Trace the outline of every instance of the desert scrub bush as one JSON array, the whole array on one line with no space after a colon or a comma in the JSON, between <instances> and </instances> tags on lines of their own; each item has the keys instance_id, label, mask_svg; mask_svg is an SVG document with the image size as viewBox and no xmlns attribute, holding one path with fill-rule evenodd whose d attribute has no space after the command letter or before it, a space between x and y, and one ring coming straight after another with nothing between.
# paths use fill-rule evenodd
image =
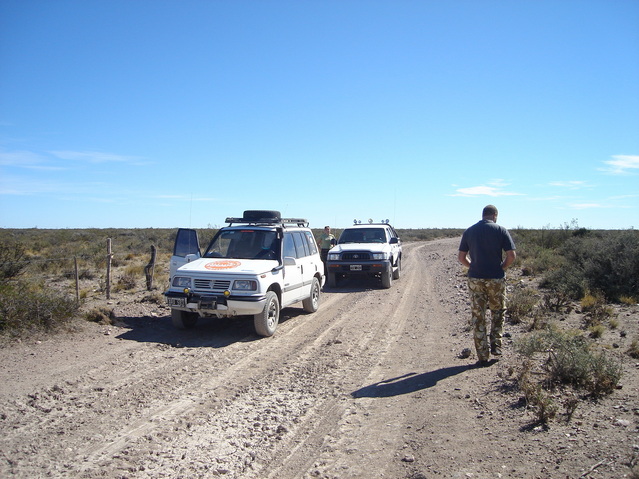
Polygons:
<instances>
[{"instance_id":1,"label":"desert scrub bush","mask_svg":"<svg viewBox=\"0 0 639 479\"><path fill-rule=\"evenodd\" d=\"M565 294L559 291L550 291L543 294L541 306L543 311L548 312L560 312L570 307L570 298Z\"/></svg>"},{"instance_id":2,"label":"desert scrub bush","mask_svg":"<svg viewBox=\"0 0 639 479\"><path fill-rule=\"evenodd\" d=\"M588 327L589 335L590 338L596 339L601 338L604 334L606 329L604 325L600 323L595 323Z\"/></svg>"},{"instance_id":3,"label":"desert scrub bush","mask_svg":"<svg viewBox=\"0 0 639 479\"><path fill-rule=\"evenodd\" d=\"M23 244L13 241L9 241L5 243L0 243L0 281L15 278L23 274L29 263L26 257L26 249Z\"/></svg>"},{"instance_id":4,"label":"desert scrub bush","mask_svg":"<svg viewBox=\"0 0 639 479\"><path fill-rule=\"evenodd\" d=\"M606 303L605 298L602 293L597 292L593 293L586 293L580 302L582 311L585 315L586 327L590 328L593 327L598 326L607 320L611 320L614 314L614 309Z\"/></svg>"},{"instance_id":5,"label":"desert scrub bush","mask_svg":"<svg viewBox=\"0 0 639 479\"><path fill-rule=\"evenodd\" d=\"M144 274L145 264L139 263L134 263L136 264L131 264L127 265L124 269L124 274L134 276L144 276Z\"/></svg>"},{"instance_id":6,"label":"desert scrub bush","mask_svg":"<svg viewBox=\"0 0 639 479\"><path fill-rule=\"evenodd\" d=\"M118 291L130 290L135 289L136 285L136 278L134 274L124 273L118 280L114 286L113 290L117 292Z\"/></svg>"},{"instance_id":7,"label":"desert scrub bush","mask_svg":"<svg viewBox=\"0 0 639 479\"><path fill-rule=\"evenodd\" d=\"M634 339L633 339L626 353L630 356L635 359L639 359L639 337Z\"/></svg>"},{"instance_id":8,"label":"desert scrub bush","mask_svg":"<svg viewBox=\"0 0 639 479\"><path fill-rule=\"evenodd\" d=\"M151 292L153 293L146 294L141 300L141 302L155 303L156 304L160 305L164 305L166 301L164 295L160 292Z\"/></svg>"},{"instance_id":9,"label":"desert scrub bush","mask_svg":"<svg viewBox=\"0 0 639 479\"><path fill-rule=\"evenodd\" d=\"M583 297L588 288L586 279L582 271L567 265L566 261L562 260L560 267L545 274L540 283L540 287L547 288L559 296L563 297L567 300L571 299L576 300Z\"/></svg>"},{"instance_id":10,"label":"desert scrub bush","mask_svg":"<svg viewBox=\"0 0 639 479\"><path fill-rule=\"evenodd\" d=\"M0 285L0 333L11 336L19 336L27 332L37 330L52 330L70 321L77 312L78 306L75 300L56 291L31 285L25 282L18 282L13 284L4 283Z\"/></svg>"},{"instance_id":11,"label":"desert scrub bush","mask_svg":"<svg viewBox=\"0 0 639 479\"><path fill-rule=\"evenodd\" d=\"M534 289L525 287L523 288L516 288L507 296L507 316L511 324L518 324L520 323L533 312L538 300Z\"/></svg>"},{"instance_id":12,"label":"desert scrub bush","mask_svg":"<svg viewBox=\"0 0 639 479\"><path fill-rule=\"evenodd\" d=\"M544 363L547 374L548 384L567 384L579 389L585 390L593 396L598 397L612 392L620 380L622 369L620 364L612 360L602 351L594 351L589 341L578 332L568 331L561 331L551 328L544 331L531 332L516 344L516 350L524 356L531 357L536 353L547 353L547 358Z\"/></svg>"},{"instance_id":13,"label":"desert scrub bush","mask_svg":"<svg viewBox=\"0 0 639 479\"><path fill-rule=\"evenodd\" d=\"M98 307L84 313L84 316L87 321L93 322L105 325L109 325L112 324L112 311L107 308L103 307Z\"/></svg>"},{"instance_id":14,"label":"desert scrub bush","mask_svg":"<svg viewBox=\"0 0 639 479\"><path fill-rule=\"evenodd\" d=\"M520 248L518 244L518 259L526 275L535 275L556 269L561 263L561 257L556 250L542 247L538 245L530 245L526 251L519 254Z\"/></svg>"},{"instance_id":15,"label":"desert scrub bush","mask_svg":"<svg viewBox=\"0 0 639 479\"><path fill-rule=\"evenodd\" d=\"M532 365L531 361L525 361L517 377L517 385L519 389L524 395L527 406L534 408L536 415L536 422L543 424L547 424L550 420L554 418L557 412L557 407L554 403L549 393L545 391L541 384L534 380L531 373Z\"/></svg>"},{"instance_id":16,"label":"desert scrub bush","mask_svg":"<svg viewBox=\"0 0 639 479\"><path fill-rule=\"evenodd\" d=\"M619 302L622 304L629 305L633 305L637 304L637 302L636 298L631 296L621 295L619 298Z\"/></svg>"},{"instance_id":17,"label":"desert scrub bush","mask_svg":"<svg viewBox=\"0 0 639 479\"><path fill-rule=\"evenodd\" d=\"M565 260L561 269L551 273L546 279L549 287L569 293L573 299L581 299L587 290L600 291L607 300L617 300L623 296L639 296L639 231L630 230L606 231L572 237L561 246L560 252Z\"/></svg>"}]
</instances>

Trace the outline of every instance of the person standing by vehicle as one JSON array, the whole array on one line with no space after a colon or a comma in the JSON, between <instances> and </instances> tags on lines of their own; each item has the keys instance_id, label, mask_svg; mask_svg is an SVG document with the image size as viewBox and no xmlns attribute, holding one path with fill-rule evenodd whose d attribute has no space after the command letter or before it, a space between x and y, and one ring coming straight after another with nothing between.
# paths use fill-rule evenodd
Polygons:
<instances>
[{"instance_id":1,"label":"person standing by vehicle","mask_svg":"<svg viewBox=\"0 0 639 479\"><path fill-rule=\"evenodd\" d=\"M320 236L318 243L320 250L320 257L324 264L325 275L326 273L326 267L328 251L336 244L336 238L331 232L330 226L325 226L324 231Z\"/></svg>"},{"instance_id":2,"label":"person standing by vehicle","mask_svg":"<svg viewBox=\"0 0 639 479\"><path fill-rule=\"evenodd\" d=\"M498 209L492 205L487 205L482 212L482 219L464 232L461 239L458 255L459 262L468 268L468 284L471 300L474 342L480 366L488 365L489 355L500 356L502 352L502 334L505 311L505 271L516 259L515 245L507 229L497 224ZM486 309L491 310L491 328L489 336L486 329Z\"/></svg>"}]
</instances>

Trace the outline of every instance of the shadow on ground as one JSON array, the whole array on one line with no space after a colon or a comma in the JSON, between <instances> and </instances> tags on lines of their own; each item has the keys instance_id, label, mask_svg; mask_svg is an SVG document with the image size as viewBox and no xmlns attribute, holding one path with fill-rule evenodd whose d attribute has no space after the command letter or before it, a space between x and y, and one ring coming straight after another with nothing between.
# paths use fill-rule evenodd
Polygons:
<instances>
[{"instance_id":1,"label":"shadow on ground","mask_svg":"<svg viewBox=\"0 0 639 479\"><path fill-rule=\"evenodd\" d=\"M406 394L425 389L435 386L439 381L475 368L473 364L468 365L444 368L433 371L420 374L414 373L409 373L405 375L385 380L362 388L351 393L351 397L358 398L366 397L375 398L380 398L391 397Z\"/></svg>"},{"instance_id":2,"label":"shadow on ground","mask_svg":"<svg viewBox=\"0 0 639 479\"><path fill-rule=\"evenodd\" d=\"M114 325L125 330L116 336L118 339L141 342L163 344L175 347L199 347L222 348L235 343L257 341L263 339L255 333L252 317L244 316L229 318L200 318L194 327L186 330L178 330L173 326L170 316L152 317L118 317ZM305 314L301 308L284 308L280 315L280 326L287 321ZM276 335L281 332L277 329Z\"/></svg>"}]
</instances>

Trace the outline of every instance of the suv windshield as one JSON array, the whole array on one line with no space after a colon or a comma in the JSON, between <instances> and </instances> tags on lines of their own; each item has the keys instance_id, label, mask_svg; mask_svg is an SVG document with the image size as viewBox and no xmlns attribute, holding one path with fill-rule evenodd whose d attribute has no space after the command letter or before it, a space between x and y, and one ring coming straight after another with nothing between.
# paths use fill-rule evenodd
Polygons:
<instances>
[{"instance_id":1,"label":"suv windshield","mask_svg":"<svg viewBox=\"0 0 639 479\"><path fill-rule=\"evenodd\" d=\"M280 249L280 242L277 231L248 229L221 230L213 240L202 257L209 258L261 259L278 259Z\"/></svg>"},{"instance_id":2,"label":"suv windshield","mask_svg":"<svg viewBox=\"0 0 639 479\"><path fill-rule=\"evenodd\" d=\"M386 243L386 236L384 228L354 228L352 229L345 229L340 236L338 244L351 243Z\"/></svg>"}]
</instances>

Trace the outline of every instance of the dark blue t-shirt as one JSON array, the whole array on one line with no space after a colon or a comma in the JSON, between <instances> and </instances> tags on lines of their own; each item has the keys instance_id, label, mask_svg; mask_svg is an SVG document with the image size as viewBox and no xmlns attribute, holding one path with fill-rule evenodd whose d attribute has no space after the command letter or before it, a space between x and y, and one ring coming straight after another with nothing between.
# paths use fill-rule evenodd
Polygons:
<instances>
[{"instance_id":1,"label":"dark blue t-shirt","mask_svg":"<svg viewBox=\"0 0 639 479\"><path fill-rule=\"evenodd\" d=\"M503 251L515 250L515 245L507 229L489 220L482 220L470 227L463 233L459 249L461 251L470 253L471 264L469 269L468 276L475 278L504 278L504 272L501 267Z\"/></svg>"}]
</instances>

